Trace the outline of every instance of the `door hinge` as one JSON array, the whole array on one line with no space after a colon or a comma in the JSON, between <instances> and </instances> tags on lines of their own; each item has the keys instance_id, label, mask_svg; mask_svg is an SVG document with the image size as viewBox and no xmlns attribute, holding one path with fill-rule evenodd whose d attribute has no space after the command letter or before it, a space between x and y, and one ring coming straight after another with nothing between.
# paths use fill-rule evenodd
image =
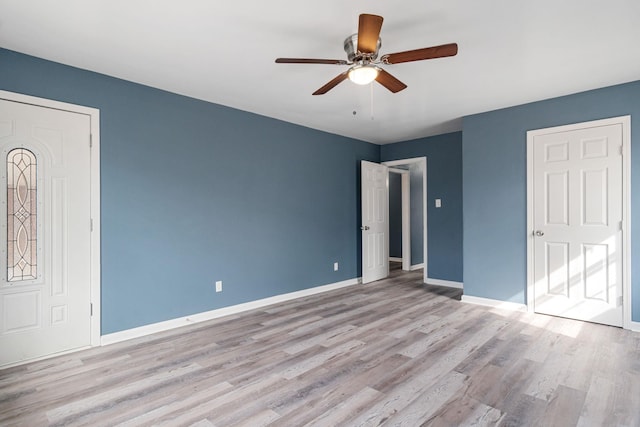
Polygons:
<instances>
[{"instance_id":1,"label":"door hinge","mask_svg":"<svg viewBox=\"0 0 640 427\"><path fill-rule=\"evenodd\" d=\"M617 301L617 305L618 307L623 306L623 296L618 296Z\"/></svg>"},{"instance_id":2,"label":"door hinge","mask_svg":"<svg viewBox=\"0 0 640 427\"><path fill-rule=\"evenodd\" d=\"M619 231L622 231L623 229L623 221L619 221Z\"/></svg>"},{"instance_id":3,"label":"door hinge","mask_svg":"<svg viewBox=\"0 0 640 427\"><path fill-rule=\"evenodd\" d=\"M623 147L621 144L619 147L619 153L622 157L623 153Z\"/></svg>"},{"instance_id":4,"label":"door hinge","mask_svg":"<svg viewBox=\"0 0 640 427\"><path fill-rule=\"evenodd\" d=\"M93 220L94 219L90 218L90 231L92 232L94 228L93 224Z\"/></svg>"},{"instance_id":5,"label":"door hinge","mask_svg":"<svg viewBox=\"0 0 640 427\"><path fill-rule=\"evenodd\" d=\"M93 316L93 305L94 304L90 303L90 316Z\"/></svg>"},{"instance_id":6,"label":"door hinge","mask_svg":"<svg viewBox=\"0 0 640 427\"><path fill-rule=\"evenodd\" d=\"M89 137L89 147L92 148L92 134L90 134Z\"/></svg>"}]
</instances>

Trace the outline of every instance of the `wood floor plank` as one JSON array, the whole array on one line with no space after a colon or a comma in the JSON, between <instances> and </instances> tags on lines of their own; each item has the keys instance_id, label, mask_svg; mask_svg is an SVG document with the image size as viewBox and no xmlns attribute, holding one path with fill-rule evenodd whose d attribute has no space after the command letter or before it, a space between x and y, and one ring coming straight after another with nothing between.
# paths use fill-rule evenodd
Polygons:
<instances>
[{"instance_id":1,"label":"wood floor plank","mask_svg":"<svg viewBox=\"0 0 640 427\"><path fill-rule=\"evenodd\" d=\"M367 408L369 404L379 396L380 392L369 387L364 387L353 394L349 396L345 396L344 400L309 422L307 425L312 426L328 426L347 425L346 420L355 415L359 414Z\"/></svg>"},{"instance_id":2,"label":"wood floor plank","mask_svg":"<svg viewBox=\"0 0 640 427\"><path fill-rule=\"evenodd\" d=\"M116 408L118 413L115 415L104 414L115 426L122 427L133 427L147 425L151 425L153 421L170 414L183 412L189 408L201 404L214 398L224 392L234 387L227 382L213 384L208 387L201 386L197 389L191 390L185 390L189 393L184 393L176 392L169 394L161 393L164 395L155 398L153 404L148 404L143 407L137 407L124 413L122 408Z\"/></svg>"},{"instance_id":3,"label":"wood floor plank","mask_svg":"<svg viewBox=\"0 0 640 427\"><path fill-rule=\"evenodd\" d=\"M383 373L393 372L396 368L410 360L404 356L394 354L369 362L358 361L343 365L330 365L326 368L318 369L298 377L291 384L290 390L283 391L283 395L274 400L269 406L282 416L283 426L301 413L315 413L320 414L331 408L334 402L329 399L330 393L340 389L341 385L348 384L356 388L369 386L372 378L378 377ZM338 401L342 400L338 395Z\"/></svg>"},{"instance_id":4,"label":"wood floor plank","mask_svg":"<svg viewBox=\"0 0 640 427\"><path fill-rule=\"evenodd\" d=\"M483 307L459 302L461 290L422 284L422 271L404 272L395 268L388 279L363 285L356 285L113 344L0 370L0 426L192 426L405 425L449 426L454 425L582 425L640 425L640 334L611 327L528 313Z\"/></svg>"},{"instance_id":5,"label":"wood floor plank","mask_svg":"<svg viewBox=\"0 0 640 427\"><path fill-rule=\"evenodd\" d=\"M271 375L267 377L258 379L251 383L241 387L235 387L226 393L220 394L212 399L204 401L197 405L164 415L158 419L154 420L153 425L164 426L189 425L201 419L207 418L215 423L216 415L220 408L226 405L237 405L237 399L252 399L264 393L273 392L282 388L287 381L278 375ZM247 418L254 414L247 414Z\"/></svg>"},{"instance_id":6,"label":"wood floor plank","mask_svg":"<svg viewBox=\"0 0 640 427\"><path fill-rule=\"evenodd\" d=\"M223 420L219 425L221 426L242 427L261 427L269 425L277 421L280 417L277 413L270 409L265 409L253 415L234 424L225 424Z\"/></svg>"},{"instance_id":7,"label":"wood floor plank","mask_svg":"<svg viewBox=\"0 0 640 427\"><path fill-rule=\"evenodd\" d=\"M348 324L337 328L333 328L323 333L317 334L307 339L285 348L283 351L292 355L317 345L321 345L328 340L332 340L340 339L340 337L349 332L357 329L357 327L353 325Z\"/></svg>"},{"instance_id":8,"label":"wood floor plank","mask_svg":"<svg viewBox=\"0 0 640 427\"><path fill-rule=\"evenodd\" d=\"M457 395L445 403L434 413L424 421L421 425L433 427L447 427L460 425L475 426L495 426L501 423L505 416L505 414L495 408L491 407L465 395Z\"/></svg>"},{"instance_id":9,"label":"wood floor plank","mask_svg":"<svg viewBox=\"0 0 640 427\"><path fill-rule=\"evenodd\" d=\"M502 419L496 424L501 427L528 426L543 426L542 421L549 402L524 394L518 394L505 408Z\"/></svg>"},{"instance_id":10,"label":"wood floor plank","mask_svg":"<svg viewBox=\"0 0 640 427\"><path fill-rule=\"evenodd\" d=\"M576 425L579 420L586 396L585 392L560 385L554 391L554 395L549 399L550 401L542 421L542 425L549 425L553 424L560 425Z\"/></svg>"},{"instance_id":11,"label":"wood floor plank","mask_svg":"<svg viewBox=\"0 0 640 427\"><path fill-rule=\"evenodd\" d=\"M431 416L455 395L463 386L467 378L465 375L458 373L454 371L450 371L437 382L423 391L417 393L412 401L389 417L385 422L390 425L399 426L416 426L431 418Z\"/></svg>"},{"instance_id":12,"label":"wood floor plank","mask_svg":"<svg viewBox=\"0 0 640 427\"><path fill-rule=\"evenodd\" d=\"M379 401L356 421L355 425L377 425L402 410L413 401L415 395L428 389L448 374L453 373L453 368L468 356L469 352L483 344L496 331L487 327L483 332L466 336L456 346L452 346L447 349L441 348L434 352L439 353L439 357L431 357L433 353L419 357L413 358L399 369L392 373L381 381L376 381L372 386L384 394L384 398ZM496 324L503 324L497 320Z\"/></svg>"},{"instance_id":13,"label":"wood floor plank","mask_svg":"<svg viewBox=\"0 0 640 427\"><path fill-rule=\"evenodd\" d=\"M505 413L518 399L522 391L528 384L532 375L540 369L540 364L526 359L520 359L510 366L504 367L489 364L471 380L469 388L466 393L470 396L487 405L501 410Z\"/></svg>"},{"instance_id":14,"label":"wood floor plank","mask_svg":"<svg viewBox=\"0 0 640 427\"><path fill-rule=\"evenodd\" d=\"M115 401L125 398L129 395L138 393L143 390L156 387L158 384L196 370L200 367L192 364L169 371L160 373L128 384L115 390L109 390L71 402L46 412L47 418L53 423L57 423L65 419L65 424L72 422L74 418L84 414L90 411L100 411L104 408L108 408Z\"/></svg>"}]
</instances>

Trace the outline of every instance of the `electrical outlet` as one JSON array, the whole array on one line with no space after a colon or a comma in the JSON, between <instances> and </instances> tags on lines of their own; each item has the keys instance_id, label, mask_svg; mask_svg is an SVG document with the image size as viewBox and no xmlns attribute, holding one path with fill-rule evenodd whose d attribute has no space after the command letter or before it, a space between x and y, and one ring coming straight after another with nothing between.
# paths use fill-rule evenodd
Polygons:
<instances>
[{"instance_id":1,"label":"electrical outlet","mask_svg":"<svg viewBox=\"0 0 640 427\"><path fill-rule=\"evenodd\" d=\"M216 293L217 292L222 292L222 281L216 281L215 286Z\"/></svg>"},{"instance_id":2,"label":"electrical outlet","mask_svg":"<svg viewBox=\"0 0 640 427\"><path fill-rule=\"evenodd\" d=\"M338 262L334 262L334 271L338 271L339 267L339 266Z\"/></svg>"}]
</instances>

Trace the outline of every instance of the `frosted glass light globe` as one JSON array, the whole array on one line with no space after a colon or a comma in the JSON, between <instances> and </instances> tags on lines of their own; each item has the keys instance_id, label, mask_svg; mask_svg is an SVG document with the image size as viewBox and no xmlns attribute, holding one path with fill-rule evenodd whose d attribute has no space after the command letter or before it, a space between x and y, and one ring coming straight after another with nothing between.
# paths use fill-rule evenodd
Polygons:
<instances>
[{"instance_id":1,"label":"frosted glass light globe","mask_svg":"<svg viewBox=\"0 0 640 427\"><path fill-rule=\"evenodd\" d=\"M349 72L348 76L351 81L357 84L361 85L365 85L370 83L378 77L379 70L377 67L368 65L359 65L352 68Z\"/></svg>"}]
</instances>

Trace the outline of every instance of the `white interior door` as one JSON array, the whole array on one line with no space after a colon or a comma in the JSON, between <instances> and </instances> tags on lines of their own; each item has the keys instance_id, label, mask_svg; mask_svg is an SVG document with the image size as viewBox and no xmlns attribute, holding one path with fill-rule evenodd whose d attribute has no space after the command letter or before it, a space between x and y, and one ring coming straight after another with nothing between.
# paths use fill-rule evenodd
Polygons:
<instances>
[{"instance_id":1,"label":"white interior door","mask_svg":"<svg viewBox=\"0 0 640 427\"><path fill-rule=\"evenodd\" d=\"M536 312L619 326L623 324L622 293L622 124L613 124L537 135L533 137L533 199L534 291L534 308Z\"/></svg>"},{"instance_id":2,"label":"white interior door","mask_svg":"<svg viewBox=\"0 0 640 427\"><path fill-rule=\"evenodd\" d=\"M90 118L86 115L0 99L0 174L2 178L0 192L0 350L0 366L91 345L91 302L90 157Z\"/></svg>"},{"instance_id":3,"label":"white interior door","mask_svg":"<svg viewBox=\"0 0 640 427\"><path fill-rule=\"evenodd\" d=\"M388 195L388 170L386 166L362 160L361 165L362 213L362 282L366 283L387 277L389 273L389 258L388 254L389 242L389 227L388 214L389 210Z\"/></svg>"}]
</instances>

